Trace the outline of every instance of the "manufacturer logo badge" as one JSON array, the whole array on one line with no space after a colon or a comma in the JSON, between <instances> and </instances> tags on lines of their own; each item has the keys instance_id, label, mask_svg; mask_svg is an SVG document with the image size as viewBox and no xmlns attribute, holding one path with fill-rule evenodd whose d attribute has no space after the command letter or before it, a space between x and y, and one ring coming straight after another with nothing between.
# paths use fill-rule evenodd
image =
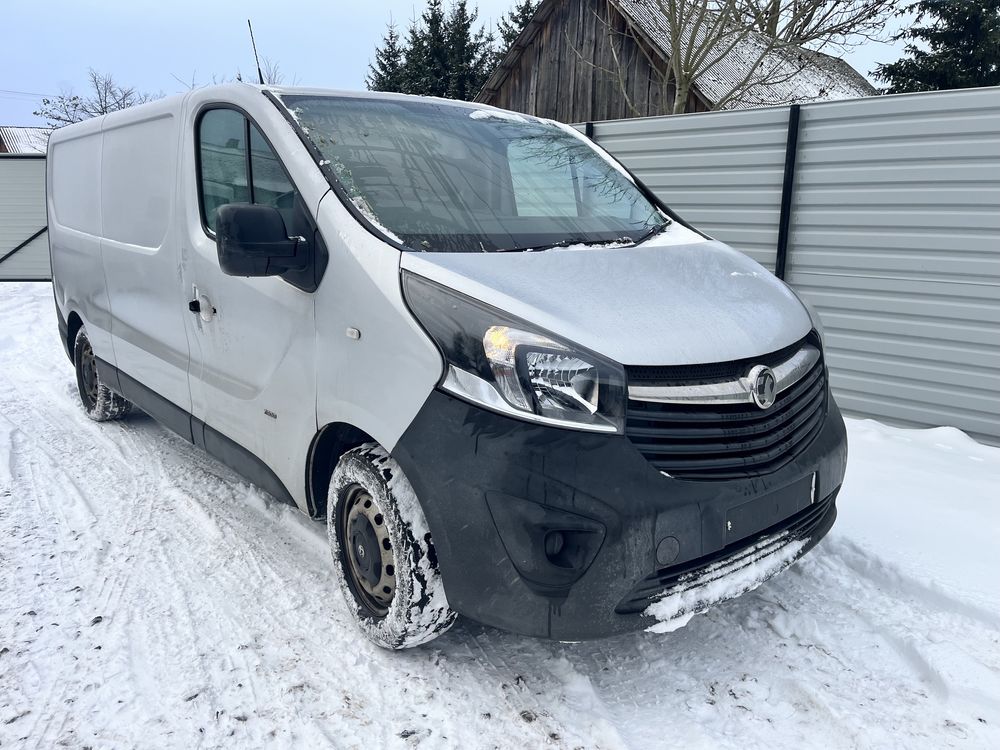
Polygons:
<instances>
[{"instance_id":1,"label":"manufacturer logo badge","mask_svg":"<svg viewBox=\"0 0 1000 750\"><path fill-rule=\"evenodd\" d=\"M761 409L767 409L774 404L777 393L777 382L772 369L764 365L756 365L750 371L747 377L753 402Z\"/></svg>"}]
</instances>

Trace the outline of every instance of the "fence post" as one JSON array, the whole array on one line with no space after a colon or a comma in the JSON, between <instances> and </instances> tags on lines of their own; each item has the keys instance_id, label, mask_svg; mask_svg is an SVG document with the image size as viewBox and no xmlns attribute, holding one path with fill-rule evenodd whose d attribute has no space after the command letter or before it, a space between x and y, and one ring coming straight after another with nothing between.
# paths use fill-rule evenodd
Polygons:
<instances>
[{"instance_id":1,"label":"fence post","mask_svg":"<svg viewBox=\"0 0 1000 750\"><path fill-rule=\"evenodd\" d=\"M792 104L789 108L785 156L777 241L775 267L775 275L780 279L784 280L786 272L790 216L798 142L800 111L800 104Z\"/></svg>"},{"instance_id":2,"label":"fence post","mask_svg":"<svg viewBox=\"0 0 1000 750\"><path fill-rule=\"evenodd\" d=\"M591 121L587 121L585 124L585 129L584 133L587 138L593 140L594 134L594 123Z\"/></svg>"}]
</instances>

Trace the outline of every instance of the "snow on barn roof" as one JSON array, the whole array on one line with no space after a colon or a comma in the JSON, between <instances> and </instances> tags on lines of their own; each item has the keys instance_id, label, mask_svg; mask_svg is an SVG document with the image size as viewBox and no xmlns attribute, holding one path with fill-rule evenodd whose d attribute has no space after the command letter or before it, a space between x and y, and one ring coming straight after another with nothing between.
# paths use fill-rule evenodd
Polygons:
<instances>
[{"instance_id":1,"label":"snow on barn roof","mask_svg":"<svg viewBox=\"0 0 1000 750\"><path fill-rule=\"evenodd\" d=\"M877 93L874 87L845 61L822 53L799 47L768 50L763 35L752 34L730 49L720 52L719 58L694 84L697 95L713 107L756 70L762 69L769 72L767 85L752 87L722 105L723 109L744 108L800 102L832 100L870 96ZM667 60L671 52L669 25L659 0L606 0L622 14L639 37ZM477 96L475 101L488 102L515 66L520 56L538 34L557 4L557 0L542 0L534 16L508 50Z\"/></svg>"},{"instance_id":2,"label":"snow on barn roof","mask_svg":"<svg viewBox=\"0 0 1000 750\"><path fill-rule=\"evenodd\" d=\"M842 59L800 47L768 49L768 43L762 35L754 33L719 54L717 59L694 84L705 98L714 105L753 74L754 68L761 72L756 77L767 81L766 85L750 87L723 105L723 109L754 107L789 103L854 98L874 95L877 91L865 78ZM671 54L669 23L658 0L610 0L642 35L668 59Z\"/></svg>"},{"instance_id":3,"label":"snow on barn roof","mask_svg":"<svg viewBox=\"0 0 1000 750\"><path fill-rule=\"evenodd\" d=\"M35 127L0 126L0 153L17 154L44 154L46 150L49 130L45 128Z\"/></svg>"}]
</instances>

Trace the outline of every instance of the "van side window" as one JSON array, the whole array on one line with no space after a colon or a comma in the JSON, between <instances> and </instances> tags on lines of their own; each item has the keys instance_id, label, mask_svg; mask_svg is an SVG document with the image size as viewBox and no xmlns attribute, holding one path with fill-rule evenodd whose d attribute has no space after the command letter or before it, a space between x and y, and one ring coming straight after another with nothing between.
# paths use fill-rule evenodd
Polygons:
<instances>
[{"instance_id":1,"label":"van side window","mask_svg":"<svg viewBox=\"0 0 1000 750\"><path fill-rule=\"evenodd\" d=\"M250 123L240 112L229 109L211 109L201 117L198 134L200 157L201 211L205 226L214 231L218 208L229 203L255 203L274 207L281 212L287 226L295 225L296 192L278 158L256 126Z\"/></svg>"},{"instance_id":2,"label":"van side window","mask_svg":"<svg viewBox=\"0 0 1000 750\"><path fill-rule=\"evenodd\" d=\"M202 201L202 218L206 226L214 231L217 211L223 205L236 202L250 202L251 198L247 176L246 118L237 111L226 109L214 109L205 113L201 119L199 128L200 174Z\"/></svg>"},{"instance_id":3,"label":"van side window","mask_svg":"<svg viewBox=\"0 0 1000 750\"><path fill-rule=\"evenodd\" d=\"M286 174L278 158L256 126L250 125L250 163L252 198L253 203L271 206L279 210L285 221L286 227L292 224L292 214L295 204L296 191Z\"/></svg>"}]
</instances>

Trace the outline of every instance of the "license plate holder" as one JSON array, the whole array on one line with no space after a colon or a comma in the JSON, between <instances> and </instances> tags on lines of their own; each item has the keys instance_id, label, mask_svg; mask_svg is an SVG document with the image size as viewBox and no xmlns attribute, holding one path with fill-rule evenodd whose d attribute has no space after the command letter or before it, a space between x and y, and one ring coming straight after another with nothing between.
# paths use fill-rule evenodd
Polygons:
<instances>
[{"instance_id":1,"label":"license plate holder","mask_svg":"<svg viewBox=\"0 0 1000 750\"><path fill-rule=\"evenodd\" d=\"M815 501L816 489L816 473L810 473L793 483L768 494L728 509L726 517L726 544L745 538L777 524L811 505Z\"/></svg>"}]
</instances>

